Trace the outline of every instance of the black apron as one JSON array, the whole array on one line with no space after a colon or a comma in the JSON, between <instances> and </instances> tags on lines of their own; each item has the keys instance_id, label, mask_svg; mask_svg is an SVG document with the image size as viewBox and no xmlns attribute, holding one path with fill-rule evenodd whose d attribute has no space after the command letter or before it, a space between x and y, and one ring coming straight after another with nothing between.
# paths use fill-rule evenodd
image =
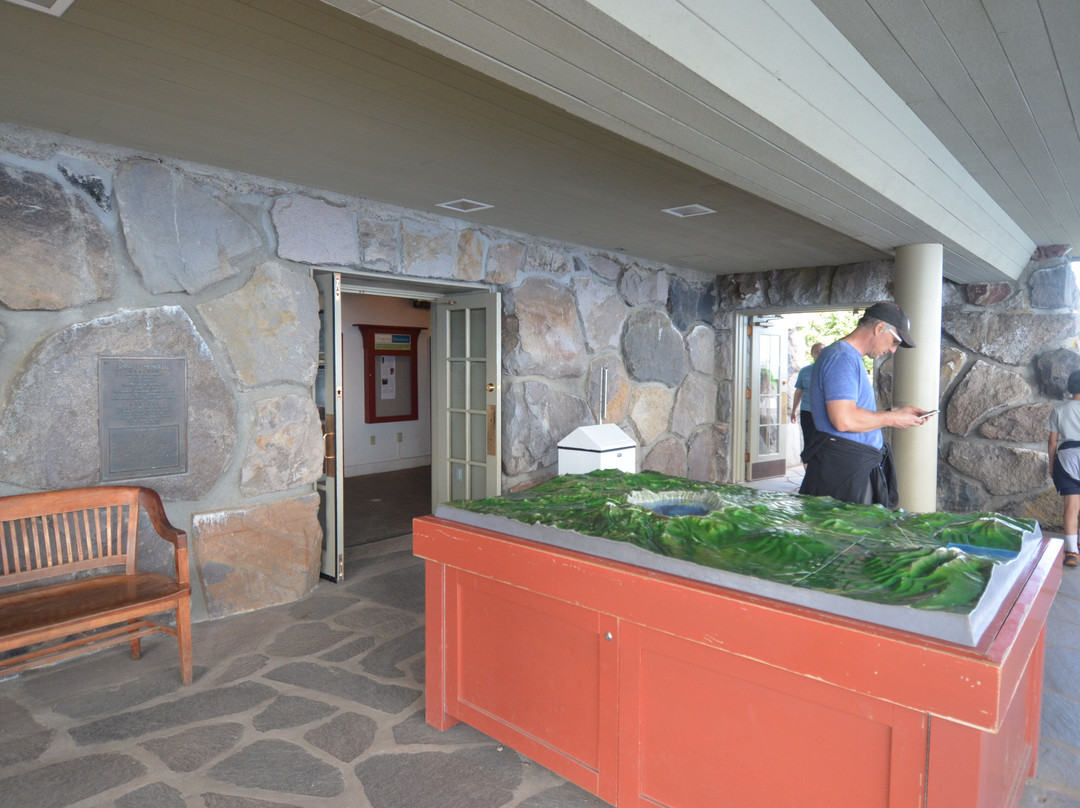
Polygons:
<instances>
[{"instance_id":1,"label":"black apron","mask_svg":"<svg viewBox=\"0 0 1080 808\"><path fill-rule=\"evenodd\" d=\"M886 442L881 450L856 441L819 431L804 449L800 458L806 465L806 473L800 490L801 494L825 496L852 503L864 503L869 488L871 502L893 509L897 507L899 500L896 484L896 476L890 448Z\"/></svg>"}]
</instances>

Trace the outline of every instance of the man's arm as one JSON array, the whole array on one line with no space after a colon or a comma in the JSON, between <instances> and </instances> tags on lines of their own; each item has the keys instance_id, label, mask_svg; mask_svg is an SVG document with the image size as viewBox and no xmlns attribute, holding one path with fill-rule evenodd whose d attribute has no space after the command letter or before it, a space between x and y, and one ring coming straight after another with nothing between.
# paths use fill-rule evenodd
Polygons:
<instances>
[{"instance_id":1,"label":"man's arm","mask_svg":"<svg viewBox=\"0 0 1080 808\"><path fill-rule=\"evenodd\" d=\"M791 423L796 423L800 407L800 404L803 393L802 389L797 388L792 398L792 408L790 418Z\"/></svg>"},{"instance_id":2,"label":"man's arm","mask_svg":"<svg viewBox=\"0 0 1080 808\"><path fill-rule=\"evenodd\" d=\"M924 415L926 411L909 406L887 411L874 411L861 408L856 405L855 401L846 399L838 399L826 402L827 413L830 421L837 430L843 432L861 433L887 427L905 429L922 424L925 420Z\"/></svg>"},{"instance_id":3,"label":"man's arm","mask_svg":"<svg viewBox=\"0 0 1080 808\"><path fill-rule=\"evenodd\" d=\"M1058 442L1058 432L1049 432L1048 445L1049 466L1051 470L1054 468L1056 454Z\"/></svg>"}]
</instances>

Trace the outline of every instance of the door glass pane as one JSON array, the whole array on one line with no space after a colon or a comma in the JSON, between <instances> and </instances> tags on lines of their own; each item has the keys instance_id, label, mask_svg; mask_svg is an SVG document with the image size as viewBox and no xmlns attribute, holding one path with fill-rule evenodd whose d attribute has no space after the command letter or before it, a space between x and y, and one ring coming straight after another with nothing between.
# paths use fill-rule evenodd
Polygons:
<instances>
[{"instance_id":1,"label":"door glass pane","mask_svg":"<svg viewBox=\"0 0 1080 808\"><path fill-rule=\"evenodd\" d=\"M469 363L470 377L469 381L470 393L470 409L480 409L485 406L486 398L486 362L480 361L478 362L474 361Z\"/></svg>"},{"instance_id":2,"label":"door glass pane","mask_svg":"<svg viewBox=\"0 0 1080 808\"><path fill-rule=\"evenodd\" d=\"M486 416L484 413L474 413L470 415L471 430L470 435L470 452L469 459L474 462L484 462L486 458L486 431L487 427Z\"/></svg>"},{"instance_id":3,"label":"door glass pane","mask_svg":"<svg viewBox=\"0 0 1080 808\"><path fill-rule=\"evenodd\" d=\"M779 423L779 419L778 415L779 409L779 397L775 396L760 399L760 424L775 424Z\"/></svg>"},{"instance_id":4,"label":"door glass pane","mask_svg":"<svg viewBox=\"0 0 1080 808\"><path fill-rule=\"evenodd\" d=\"M775 426L763 426L759 428L759 455L775 454L778 450L778 428Z\"/></svg>"},{"instance_id":5,"label":"door glass pane","mask_svg":"<svg viewBox=\"0 0 1080 808\"><path fill-rule=\"evenodd\" d=\"M482 465L473 465L470 470L471 484L471 497L476 498L481 498L486 496L487 484L486 466Z\"/></svg>"},{"instance_id":6,"label":"door glass pane","mask_svg":"<svg viewBox=\"0 0 1080 808\"><path fill-rule=\"evenodd\" d=\"M450 412L450 429L449 456L454 459L466 459L466 414L463 412Z\"/></svg>"},{"instance_id":7,"label":"door glass pane","mask_svg":"<svg viewBox=\"0 0 1080 808\"><path fill-rule=\"evenodd\" d=\"M464 463L454 462L450 464L450 498L454 500L468 498L466 479L466 475L467 469Z\"/></svg>"},{"instance_id":8,"label":"door glass pane","mask_svg":"<svg viewBox=\"0 0 1080 808\"><path fill-rule=\"evenodd\" d=\"M450 386L449 397L449 407L456 409L465 409L467 401L466 396L467 392L466 381L466 361L451 360L449 364L449 382Z\"/></svg>"},{"instance_id":9,"label":"door glass pane","mask_svg":"<svg viewBox=\"0 0 1080 808\"><path fill-rule=\"evenodd\" d=\"M470 310L470 356L473 358L486 358L486 310L481 308Z\"/></svg>"},{"instance_id":10,"label":"door glass pane","mask_svg":"<svg viewBox=\"0 0 1080 808\"><path fill-rule=\"evenodd\" d=\"M780 342L780 335L762 335L761 340L761 356L760 393L763 396L779 394L780 370L779 366Z\"/></svg>"},{"instance_id":11,"label":"door glass pane","mask_svg":"<svg viewBox=\"0 0 1080 808\"><path fill-rule=\"evenodd\" d=\"M449 312L448 322L449 328L449 355L456 357L461 357L465 356L466 341L466 321L465 317L466 313L463 309Z\"/></svg>"}]
</instances>

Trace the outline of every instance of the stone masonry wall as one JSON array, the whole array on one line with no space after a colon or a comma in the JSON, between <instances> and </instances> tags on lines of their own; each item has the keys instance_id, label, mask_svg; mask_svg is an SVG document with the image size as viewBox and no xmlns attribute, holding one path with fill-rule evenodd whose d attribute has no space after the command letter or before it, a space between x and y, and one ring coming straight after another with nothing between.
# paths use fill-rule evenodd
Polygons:
<instances>
[{"instance_id":1,"label":"stone masonry wall","mask_svg":"<svg viewBox=\"0 0 1080 808\"><path fill-rule=\"evenodd\" d=\"M994 511L1038 519L1045 529L1062 529L1062 501L1049 480L1046 425L1052 409L1068 397L1065 384L1070 373L1080 368L1080 355L1077 351L1077 284L1068 259L1069 247L1040 248L1017 284L968 285L963 299L943 309L942 408L938 493L939 508L961 512Z\"/></svg>"},{"instance_id":2,"label":"stone masonry wall","mask_svg":"<svg viewBox=\"0 0 1080 808\"><path fill-rule=\"evenodd\" d=\"M0 494L100 484L98 357L185 357L187 362L188 472L126 481L159 490L172 521L189 532L197 617L219 616L303 597L317 581L321 540L315 484L322 462L321 429L312 391L318 363L318 292L310 276L312 267L355 268L419 278L486 282L503 293L504 488L526 486L556 473L557 442L576 427L598 421L601 367L609 373L608 418L639 440L639 466L713 481L728 479L728 423L716 410L730 363L717 345L715 283L698 274L487 228L444 217L0 124L0 451ZM146 552L142 564L162 565L161 553Z\"/></svg>"}]
</instances>

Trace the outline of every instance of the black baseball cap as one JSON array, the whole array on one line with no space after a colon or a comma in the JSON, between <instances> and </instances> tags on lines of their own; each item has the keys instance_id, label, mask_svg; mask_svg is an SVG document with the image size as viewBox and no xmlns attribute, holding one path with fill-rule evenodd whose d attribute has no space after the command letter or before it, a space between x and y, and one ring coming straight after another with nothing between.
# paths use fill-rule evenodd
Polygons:
<instances>
[{"instance_id":1,"label":"black baseball cap","mask_svg":"<svg viewBox=\"0 0 1080 808\"><path fill-rule=\"evenodd\" d=\"M901 340L900 348L915 348L910 336L910 320L900 306L895 303L882 301L875 304L865 310L864 316L872 318L889 324L895 327Z\"/></svg>"}]
</instances>

